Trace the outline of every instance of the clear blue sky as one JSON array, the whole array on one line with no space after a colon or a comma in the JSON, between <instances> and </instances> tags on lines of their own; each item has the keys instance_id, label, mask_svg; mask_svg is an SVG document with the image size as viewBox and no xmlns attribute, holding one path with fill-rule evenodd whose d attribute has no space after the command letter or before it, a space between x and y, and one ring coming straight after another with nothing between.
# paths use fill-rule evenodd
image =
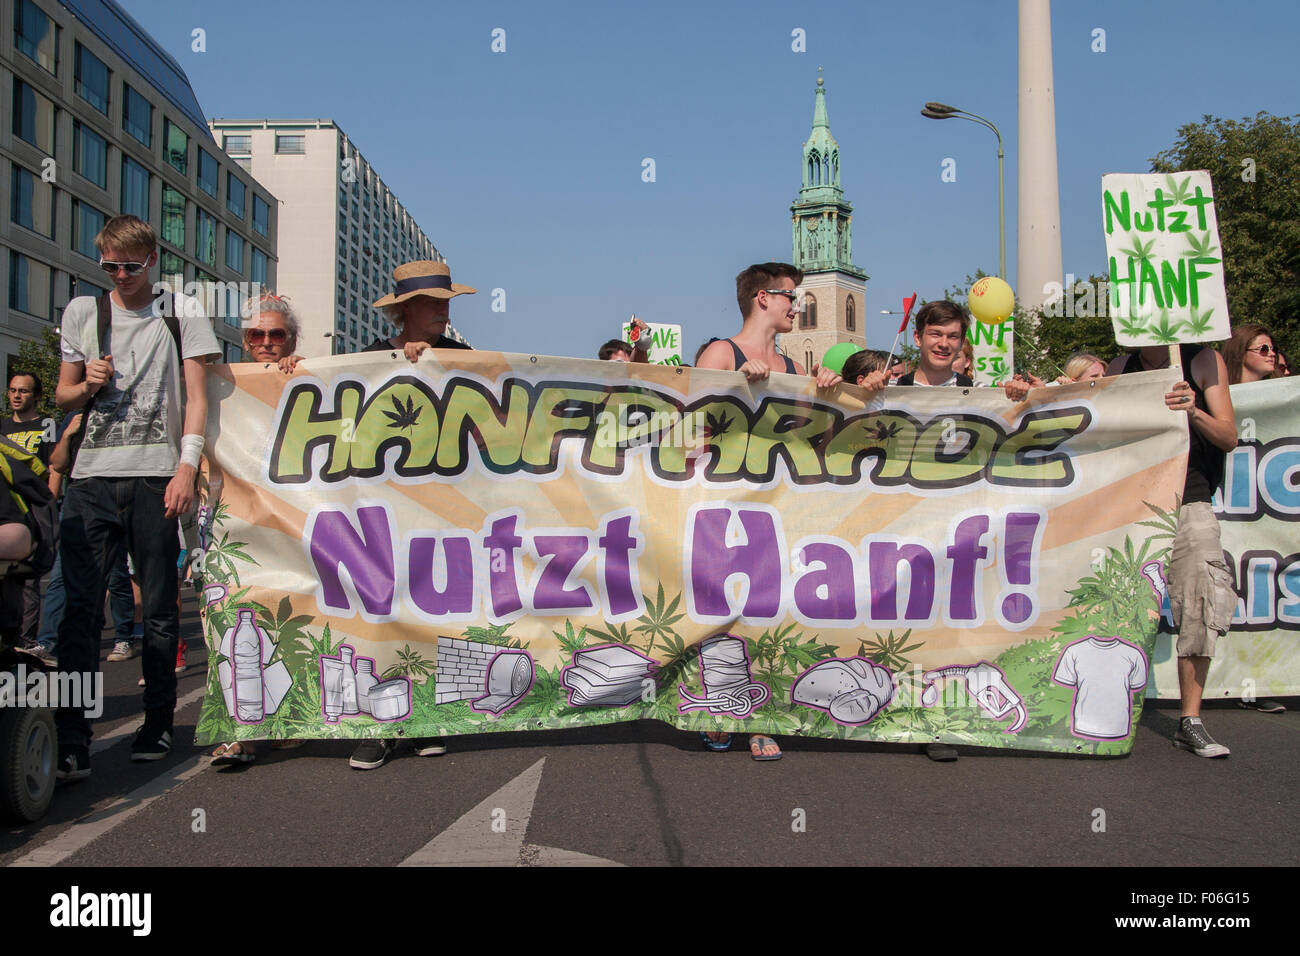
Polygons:
<instances>
[{"instance_id":1,"label":"clear blue sky","mask_svg":"<svg viewBox=\"0 0 1300 956\"><path fill-rule=\"evenodd\" d=\"M917 111L935 99L987 116L1000 126L1006 146L1008 266L1013 284L1016 257L1017 7L1014 0L792 4L779 2L404 2L121 0L122 4L184 66L206 115L217 117L331 117L347 132L447 258L455 279L481 290L453 301L452 320L478 348L590 357L633 311L647 320L683 324L687 361L702 340L738 329L733 276L751 262L791 257L789 207L800 186L801 147L810 130L818 65L824 67L831 129L841 147L842 184L854 208L854 260L870 274L865 311L869 343L888 348L897 320L878 314L914 290L931 299L976 269L997 272L997 150L991 132L969 121L927 121ZM1208 114L1227 118L1300 112L1295 60L1300 8L1293 0L1254 0L1238 5L1200 0L1058 2L1053 5L1053 39L1064 266L1079 276L1105 270L1098 200L1102 173L1147 171L1150 157L1173 144L1178 127ZM491 289L505 288L507 312L491 312ZM190 51L194 27L206 29L207 52ZM957 182L940 182L941 162L956 160ZM505 29L506 53L490 51L494 28ZM793 29L805 30L807 53L791 51ZM640 178L645 157L656 160L656 182ZM1105 53L1091 52L1095 28L1105 29Z\"/></svg>"}]
</instances>

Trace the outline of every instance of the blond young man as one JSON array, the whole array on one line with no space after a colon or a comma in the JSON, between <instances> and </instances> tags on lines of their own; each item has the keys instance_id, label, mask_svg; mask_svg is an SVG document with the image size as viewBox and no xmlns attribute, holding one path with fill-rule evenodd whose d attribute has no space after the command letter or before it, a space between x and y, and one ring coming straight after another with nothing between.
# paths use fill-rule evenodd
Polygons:
<instances>
[{"instance_id":1,"label":"blond young man","mask_svg":"<svg viewBox=\"0 0 1300 956\"><path fill-rule=\"evenodd\" d=\"M86 408L82 440L67 489L62 513L60 551L68 604L58 634L58 663L63 672L97 672L99 635L93 629L104 599L107 565L118 541L124 540L137 570L144 608L144 723L132 744L132 761L161 760L170 750L176 694L175 664L179 637L177 599L178 517L192 509L207 412L205 364L221 350L199 304L184 297L155 300L149 273L158 260L155 232L148 224L131 215L110 218L95 240L103 269L115 286L104 298L80 297L69 303L62 318L62 362L55 400L66 413ZM59 779L74 780L89 776L90 724L81 711L63 710L58 713ZM166 315L175 310L175 327Z\"/></svg>"}]
</instances>

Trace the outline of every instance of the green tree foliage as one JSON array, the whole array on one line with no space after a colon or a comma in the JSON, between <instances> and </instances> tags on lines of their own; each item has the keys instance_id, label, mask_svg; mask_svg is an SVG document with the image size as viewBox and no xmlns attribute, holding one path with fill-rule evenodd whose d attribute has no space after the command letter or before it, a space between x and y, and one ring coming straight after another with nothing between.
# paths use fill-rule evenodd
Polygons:
<instances>
[{"instance_id":1,"label":"green tree foliage","mask_svg":"<svg viewBox=\"0 0 1300 956\"><path fill-rule=\"evenodd\" d=\"M1300 115L1280 118L1261 111L1252 119L1224 120L1206 114L1201 122L1183 125L1173 146L1150 160L1153 172L1205 169L1212 175L1224 262L1225 280L1230 315L1234 324L1252 321L1271 327L1279 345L1294 360L1300 353L1300 122Z\"/></svg>"},{"instance_id":2,"label":"green tree foliage","mask_svg":"<svg viewBox=\"0 0 1300 956\"><path fill-rule=\"evenodd\" d=\"M57 421L62 420L62 412L57 408L54 399L61 361L59 336L51 329L43 329L39 341L25 341L20 345L16 358L10 365L10 372L30 372L40 377L44 392L37 404L42 417L49 417Z\"/></svg>"}]
</instances>

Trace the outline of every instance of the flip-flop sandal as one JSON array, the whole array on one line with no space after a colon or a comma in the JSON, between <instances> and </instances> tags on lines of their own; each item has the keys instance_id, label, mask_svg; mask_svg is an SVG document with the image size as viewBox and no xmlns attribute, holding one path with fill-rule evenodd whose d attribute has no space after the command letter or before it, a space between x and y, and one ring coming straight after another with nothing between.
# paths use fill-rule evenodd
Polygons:
<instances>
[{"instance_id":1,"label":"flip-flop sandal","mask_svg":"<svg viewBox=\"0 0 1300 956\"><path fill-rule=\"evenodd\" d=\"M239 742L231 742L220 745L212 754L211 766L227 766L252 763L256 758L256 754L251 748Z\"/></svg>"},{"instance_id":2,"label":"flip-flop sandal","mask_svg":"<svg viewBox=\"0 0 1300 956\"><path fill-rule=\"evenodd\" d=\"M730 749L732 741L731 735L728 734L724 740L715 740L709 737L708 733L701 731L701 738L706 747L710 750L716 752L724 752Z\"/></svg>"},{"instance_id":3,"label":"flip-flop sandal","mask_svg":"<svg viewBox=\"0 0 1300 956\"><path fill-rule=\"evenodd\" d=\"M782 756L779 746L773 738L760 735L751 735L750 740L751 757L755 760L762 761L779 760ZM776 753L763 753L770 748L775 748Z\"/></svg>"}]
</instances>

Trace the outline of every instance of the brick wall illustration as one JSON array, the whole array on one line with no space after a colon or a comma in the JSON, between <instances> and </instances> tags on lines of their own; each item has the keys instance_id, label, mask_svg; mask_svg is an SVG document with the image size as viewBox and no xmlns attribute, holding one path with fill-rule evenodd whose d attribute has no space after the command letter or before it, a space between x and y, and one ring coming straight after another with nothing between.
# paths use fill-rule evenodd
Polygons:
<instances>
[{"instance_id":1,"label":"brick wall illustration","mask_svg":"<svg viewBox=\"0 0 1300 956\"><path fill-rule=\"evenodd\" d=\"M436 689L436 703L440 704L476 698L486 693L487 668L490 661L502 648L497 646L439 636L438 641Z\"/></svg>"}]
</instances>

